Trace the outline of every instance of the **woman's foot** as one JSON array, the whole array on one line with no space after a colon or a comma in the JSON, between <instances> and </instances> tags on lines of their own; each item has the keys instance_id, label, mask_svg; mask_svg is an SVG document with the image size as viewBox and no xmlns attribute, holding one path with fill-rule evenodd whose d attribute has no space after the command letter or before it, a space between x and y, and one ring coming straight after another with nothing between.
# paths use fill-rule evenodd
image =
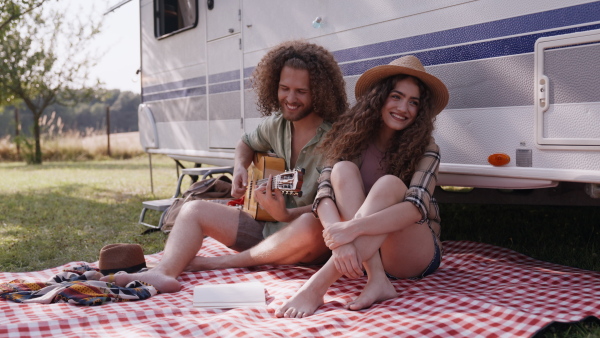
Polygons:
<instances>
[{"instance_id":1,"label":"woman's foot","mask_svg":"<svg viewBox=\"0 0 600 338\"><path fill-rule=\"evenodd\" d=\"M275 313L278 318L303 318L312 315L324 302L324 293L320 293L310 288L306 288L302 287L298 292L282 305Z\"/></svg>"},{"instance_id":2,"label":"woman's foot","mask_svg":"<svg viewBox=\"0 0 600 338\"><path fill-rule=\"evenodd\" d=\"M394 298L398 296L397 292L387 277L381 278L373 278L368 280L367 284L359 296L353 301L345 307L350 310L361 310L370 307L372 304Z\"/></svg>"},{"instance_id":3,"label":"woman's foot","mask_svg":"<svg viewBox=\"0 0 600 338\"><path fill-rule=\"evenodd\" d=\"M161 293L170 293L179 291L181 288L181 284L175 278L159 273L153 269L146 272L130 274L114 274L116 275L102 277L100 280L106 282L111 282L119 286L124 287L129 283L136 280L144 282L153 286Z\"/></svg>"}]
</instances>

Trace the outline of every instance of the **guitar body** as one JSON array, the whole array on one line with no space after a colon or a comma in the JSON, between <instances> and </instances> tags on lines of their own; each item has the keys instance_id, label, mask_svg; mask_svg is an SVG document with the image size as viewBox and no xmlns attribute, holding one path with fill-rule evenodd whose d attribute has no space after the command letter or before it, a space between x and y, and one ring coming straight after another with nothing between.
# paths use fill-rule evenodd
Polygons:
<instances>
[{"instance_id":1,"label":"guitar body","mask_svg":"<svg viewBox=\"0 0 600 338\"><path fill-rule=\"evenodd\" d=\"M275 176L284 172L285 170L285 161L283 158L271 157L263 153L256 153L253 162L248 169L248 186L246 192L243 211L247 212L255 219L261 221L275 221L255 200L253 192L257 181L267 178L271 175Z\"/></svg>"}]
</instances>

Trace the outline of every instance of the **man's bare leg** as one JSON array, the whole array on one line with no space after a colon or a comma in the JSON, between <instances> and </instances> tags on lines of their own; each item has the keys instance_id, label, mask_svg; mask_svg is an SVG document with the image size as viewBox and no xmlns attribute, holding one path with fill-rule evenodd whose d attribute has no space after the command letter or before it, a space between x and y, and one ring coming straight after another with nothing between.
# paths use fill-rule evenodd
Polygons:
<instances>
[{"instance_id":1,"label":"man's bare leg","mask_svg":"<svg viewBox=\"0 0 600 338\"><path fill-rule=\"evenodd\" d=\"M321 223L311 214L308 213L301 216L283 229L270 236L252 248L236 254L213 257L203 257L195 256L185 270L188 271L198 271L214 269L237 268L269 264L295 264L300 262L309 263L314 261L329 251L323 242Z\"/></svg>"},{"instance_id":2,"label":"man's bare leg","mask_svg":"<svg viewBox=\"0 0 600 338\"><path fill-rule=\"evenodd\" d=\"M192 201L185 204L182 208L166 244L163 257L157 266L146 272L133 274L120 274L114 276L115 285L124 286L135 279L151 284L163 293L176 292L180 290L181 285L176 279L200 249L205 235L210 236L227 245L233 245L236 238L239 218L239 211L229 207L205 201ZM111 277L107 276L100 279L104 281L110 281Z\"/></svg>"}]
</instances>

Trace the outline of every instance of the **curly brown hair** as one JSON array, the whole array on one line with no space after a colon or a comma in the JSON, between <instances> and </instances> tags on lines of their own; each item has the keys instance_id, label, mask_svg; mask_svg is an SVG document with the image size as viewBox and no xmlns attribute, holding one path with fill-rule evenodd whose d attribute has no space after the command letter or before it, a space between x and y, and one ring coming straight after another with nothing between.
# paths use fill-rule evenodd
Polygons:
<instances>
[{"instance_id":1,"label":"curly brown hair","mask_svg":"<svg viewBox=\"0 0 600 338\"><path fill-rule=\"evenodd\" d=\"M275 111L279 111L281 107L278 98L278 89L281 71L285 65L295 69L302 69L307 70L309 74L312 103L312 110L326 121L333 123L348 107L344 80L340 69L332 54L321 46L301 40L294 40L279 44L270 50L261 60L253 72L252 85L257 94L257 107L263 116L269 116Z\"/></svg>"},{"instance_id":2,"label":"curly brown hair","mask_svg":"<svg viewBox=\"0 0 600 338\"><path fill-rule=\"evenodd\" d=\"M420 100L418 112L414 122L406 129L396 131L389 146L385 151L382 163L387 173L399 177L407 185L413 175L417 164L429 143L434 128L435 114L432 113L431 96L429 89L417 78L403 74L386 78L376 84L364 95L358 98L356 104L343 114L333 126L318 149L325 154L327 164L331 165L340 160L353 160L359 157L372 141L376 139L383 123L381 110L388 96L398 81L407 78L415 79L420 91Z\"/></svg>"}]
</instances>

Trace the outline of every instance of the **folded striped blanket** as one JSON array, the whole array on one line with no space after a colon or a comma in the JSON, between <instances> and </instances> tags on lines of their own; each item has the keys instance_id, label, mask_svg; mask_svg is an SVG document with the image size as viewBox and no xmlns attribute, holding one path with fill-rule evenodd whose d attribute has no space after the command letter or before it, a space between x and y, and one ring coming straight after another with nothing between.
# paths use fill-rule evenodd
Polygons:
<instances>
[{"instance_id":1,"label":"folded striped blanket","mask_svg":"<svg viewBox=\"0 0 600 338\"><path fill-rule=\"evenodd\" d=\"M68 303L80 305L99 305L109 302L120 302L146 299L158 293L153 286L137 281L131 282L125 287L120 287L110 283L99 281L103 275L95 269L85 265L68 269L52 277L47 282L29 282L18 279L5 283L0 283L0 298L22 303L39 303L43 304L56 303Z\"/></svg>"}]
</instances>

